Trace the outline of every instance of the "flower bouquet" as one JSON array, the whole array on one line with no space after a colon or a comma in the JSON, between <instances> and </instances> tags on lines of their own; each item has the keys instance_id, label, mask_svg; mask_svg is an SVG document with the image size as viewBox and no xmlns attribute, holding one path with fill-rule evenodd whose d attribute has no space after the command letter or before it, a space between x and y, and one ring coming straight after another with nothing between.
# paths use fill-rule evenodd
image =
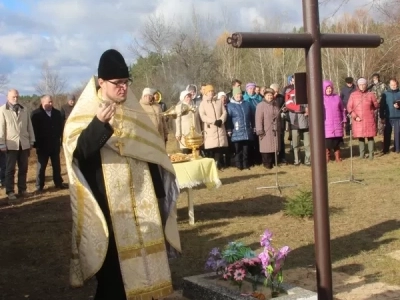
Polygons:
<instances>
[{"instance_id":1,"label":"flower bouquet","mask_svg":"<svg viewBox=\"0 0 400 300\"><path fill-rule=\"evenodd\" d=\"M257 255L252 249L239 242L230 242L223 251L217 248L213 248L210 252L206 264L206 269L214 271L224 279L230 281L241 289L243 283L246 279L251 281L253 292L252 296L261 299L265 299L264 295L257 293L257 289L260 279L264 279L264 285L270 288L272 297L277 297L280 292L283 279L282 269L287 256L290 251L289 247L285 246L278 250L274 249L271 243L272 239L272 233L267 229L261 237L260 243L264 250Z\"/></svg>"}]
</instances>

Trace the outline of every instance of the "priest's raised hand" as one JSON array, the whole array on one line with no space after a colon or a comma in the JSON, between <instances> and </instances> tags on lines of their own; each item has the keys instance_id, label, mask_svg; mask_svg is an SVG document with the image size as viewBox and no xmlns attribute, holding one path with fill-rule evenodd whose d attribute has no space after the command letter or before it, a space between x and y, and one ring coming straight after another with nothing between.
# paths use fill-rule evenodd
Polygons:
<instances>
[{"instance_id":1,"label":"priest's raised hand","mask_svg":"<svg viewBox=\"0 0 400 300\"><path fill-rule=\"evenodd\" d=\"M97 113L97 117L100 121L104 123L108 123L114 115L116 110L116 106L115 103L113 103L109 105L104 105L106 104L101 105Z\"/></svg>"}]
</instances>

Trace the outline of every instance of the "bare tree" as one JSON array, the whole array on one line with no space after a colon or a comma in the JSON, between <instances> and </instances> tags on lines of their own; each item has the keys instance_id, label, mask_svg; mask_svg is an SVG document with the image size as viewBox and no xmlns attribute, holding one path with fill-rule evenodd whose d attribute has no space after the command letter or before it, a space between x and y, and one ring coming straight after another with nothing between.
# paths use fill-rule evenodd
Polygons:
<instances>
[{"instance_id":1,"label":"bare tree","mask_svg":"<svg viewBox=\"0 0 400 300\"><path fill-rule=\"evenodd\" d=\"M41 79L36 86L36 90L39 95L43 95L46 94L50 95L54 97L63 93L66 87L67 81L56 71L52 70L46 61L42 66L41 75Z\"/></svg>"},{"instance_id":2,"label":"bare tree","mask_svg":"<svg viewBox=\"0 0 400 300\"><path fill-rule=\"evenodd\" d=\"M7 88L8 82L9 84L9 79L7 75L5 74L0 74L0 92L5 92L5 91Z\"/></svg>"}]
</instances>

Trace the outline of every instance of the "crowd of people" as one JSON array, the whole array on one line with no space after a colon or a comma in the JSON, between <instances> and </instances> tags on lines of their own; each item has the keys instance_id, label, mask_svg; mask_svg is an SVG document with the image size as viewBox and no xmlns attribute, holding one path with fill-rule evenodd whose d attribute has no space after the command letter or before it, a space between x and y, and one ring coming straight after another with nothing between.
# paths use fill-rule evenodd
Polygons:
<instances>
[{"instance_id":1,"label":"crowd of people","mask_svg":"<svg viewBox=\"0 0 400 300\"><path fill-rule=\"evenodd\" d=\"M37 156L36 179L35 185L36 187L35 193L42 193L45 187L45 173L49 158L51 162L53 173L53 181L56 189L65 189L69 186L64 183L61 174L60 151L62 143L62 135L65 122L72 110L75 104L75 97L72 95L68 96L67 103L59 110L53 107L53 100L51 95L42 95L40 106L30 113L27 108L19 103L19 92L15 89L10 89L7 94L7 103L0 107L0 186L5 189L9 204L13 205L21 203L25 197L29 196L27 189L28 160L32 149L35 148ZM17 182L17 188L18 192L15 191L15 178L16 166L18 167Z\"/></svg>"},{"instance_id":2,"label":"crowd of people","mask_svg":"<svg viewBox=\"0 0 400 300\"><path fill-rule=\"evenodd\" d=\"M287 164L285 138L290 142L290 151L293 155L293 165L311 166L311 158L308 112L308 105L296 104L295 76L289 76L287 85L281 89L275 82L269 88L251 83L247 83L243 91L241 81L236 79L232 81L232 89L228 92L217 92L211 84L202 84L199 92L196 85L190 84L180 94L179 101L176 106L177 118L172 120L174 135L181 152L188 154L193 150L185 145L185 136L189 134L191 126L204 135L204 144L201 148L201 156L215 158L218 169L234 166L240 170L247 169L255 165L262 165L268 169L273 168L274 164ZM53 98L48 95L41 96L41 106L29 115L27 109L18 102L18 90L12 89L7 93L7 103L0 108L0 183L5 189L10 204L18 203L27 193L26 178L28 167L28 158L33 147L37 151L36 192L42 192L45 184L45 170L50 158L53 171L53 180L56 188L68 188L61 177L60 156L64 125L75 105L75 97L69 94L66 104L59 110L53 107ZM342 160L340 150L344 136L352 131L352 136L358 140L359 148L359 157L373 159L375 151L374 137L379 134L384 136L382 154L388 154L390 150L392 131L394 131L394 151L400 154L400 94L398 82L395 78L390 79L388 85L381 82L379 74L373 74L370 84L365 78L359 78L356 83L352 77L345 78L345 84L339 93L335 93L333 83L327 79L323 83L323 97L325 112L325 145L327 163L333 158L337 163ZM161 92L150 88L145 88L139 101L140 105L150 118L163 140L167 142L169 133L167 116L161 114L167 110L167 105L163 101ZM179 115L183 104L196 108L185 115ZM15 193L14 179L17 164L18 166L18 193ZM299 153L302 143L304 154ZM278 157L275 163L275 151Z\"/></svg>"},{"instance_id":3,"label":"crowd of people","mask_svg":"<svg viewBox=\"0 0 400 300\"><path fill-rule=\"evenodd\" d=\"M202 155L214 158L219 169L235 166L240 170L248 169L252 166L262 164L267 170L280 163L287 164L285 148L285 133L290 143L290 150L293 154L293 163L296 167L301 165L310 166L311 162L308 104L296 104L296 86L294 76L288 76L288 85L281 89L275 82L269 88L251 83L247 83L242 91L242 82L236 79L232 81L232 89L227 93L222 91L218 92L209 84L202 85L198 94L196 85L189 84L180 94L179 104L177 106L179 113L182 103L197 108L196 112L191 112L184 116L178 116L174 123L175 136L183 153L190 153L191 149L185 146L184 136L188 134L192 124L198 133L203 133L204 144L201 150ZM384 135L382 154L388 154L391 142L391 135L394 127L394 151L400 153L399 121L400 117L400 93L396 78L389 79L389 86L380 81L380 74L373 74L369 84L367 78L360 78L355 82L352 77L345 78L345 86L336 94L332 81L326 80L323 83L326 161L331 161L332 155L337 163L342 160L340 149L343 143L343 137L352 130L352 136L358 140L360 158L374 159L375 147L374 137L378 134ZM149 95L161 92L149 89L144 89ZM158 101L150 100L151 105L157 106ZM301 141L305 155L300 154ZM167 137L165 129L159 133ZM158 128L167 128L159 124ZM275 151L278 159L275 163ZM160 121L165 123L165 119L161 118ZM162 111L167 110L164 105Z\"/></svg>"}]
</instances>

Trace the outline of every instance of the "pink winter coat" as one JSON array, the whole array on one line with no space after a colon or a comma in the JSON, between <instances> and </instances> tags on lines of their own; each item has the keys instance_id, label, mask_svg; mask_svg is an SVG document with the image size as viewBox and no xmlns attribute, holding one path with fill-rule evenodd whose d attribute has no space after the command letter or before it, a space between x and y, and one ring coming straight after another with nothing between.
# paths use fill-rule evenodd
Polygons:
<instances>
[{"instance_id":1,"label":"pink winter coat","mask_svg":"<svg viewBox=\"0 0 400 300\"><path fill-rule=\"evenodd\" d=\"M379 107L376 97L373 92L362 92L359 90L355 90L350 96L347 107L347 111L351 113L352 121L352 133L354 138L365 138L372 137L376 136L376 127L374 111ZM355 120L358 117L362 120L358 122Z\"/></svg>"},{"instance_id":2,"label":"pink winter coat","mask_svg":"<svg viewBox=\"0 0 400 300\"><path fill-rule=\"evenodd\" d=\"M198 109L199 113L201 119L204 124L204 149L210 149L222 147L227 147L228 143L227 136L225 128L225 124L227 117L227 113L225 108L223 104L220 100L211 100L213 101L202 100L200 104ZM218 127L214 124L217 119L222 120L223 123L221 127Z\"/></svg>"},{"instance_id":3,"label":"pink winter coat","mask_svg":"<svg viewBox=\"0 0 400 300\"><path fill-rule=\"evenodd\" d=\"M338 94L333 93L333 83L326 79L323 83L323 91L324 95L323 97L324 101L325 115L325 138L343 137L344 134L343 129L344 123L346 123L346 115L344 107L341 99ZM326 95L325 92L329 85L332 89L332 95Z\"/></svg>"}]
</instances>

